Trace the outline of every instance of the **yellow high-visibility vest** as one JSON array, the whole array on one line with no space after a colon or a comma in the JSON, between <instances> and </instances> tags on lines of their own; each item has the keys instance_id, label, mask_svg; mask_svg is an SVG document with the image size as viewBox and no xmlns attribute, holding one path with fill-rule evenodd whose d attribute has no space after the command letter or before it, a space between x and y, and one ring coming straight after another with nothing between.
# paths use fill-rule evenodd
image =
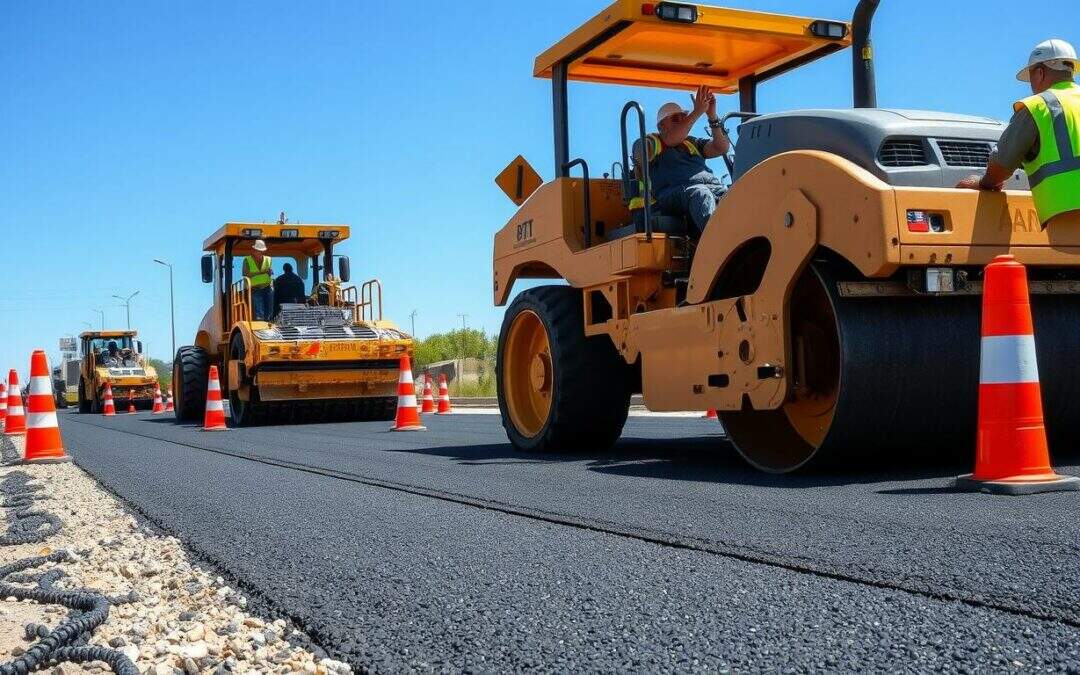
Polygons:
<instances>
[{"instance_id":1,"label":"yellow high-visibility vest","mask_svg":"<svg viewBox=\"0 0 1080 675\"><path fill-rule=\"evenodd\" d=\"M1054 217L1063 213L1080 210L1080 86L1073 82L1063 82L1040 94L1029 97L1015 104L1014 109L1026 108L1031 114L1038 130L1040 146L1038 155L1030 162L1024 162L1023 167L1028 177L1039 218L1044 225Z\"/></svg>"},{"instance_id":2,"label":"yellow high-visibility vest","mask_svg":"<svg viewBox=\"0 0 1080 675\"><path fill-rule=\"evenodd\" d=\"M257 265L253 256L246 256L244 259L245 270L250 274L249 282L253 290L271 286L271 277L270 273L272 265L271 257L263 255L262 265Z\"/></svg>"}]
</instances>

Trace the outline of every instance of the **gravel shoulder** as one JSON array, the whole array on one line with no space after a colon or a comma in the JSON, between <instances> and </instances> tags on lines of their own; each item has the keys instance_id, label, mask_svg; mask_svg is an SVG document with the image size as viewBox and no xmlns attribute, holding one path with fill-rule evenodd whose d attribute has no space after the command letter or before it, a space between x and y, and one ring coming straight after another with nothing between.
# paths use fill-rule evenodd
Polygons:
<instances>
[{"instance_id":1,"label":"gravel shoulder","mask_svg":"<svg viewBox=\"0 0 1080 675\"><path fill-rule=\"evenodd\" d=\"M204 673L310 673L329 675L352 672L348 665L331 659L291 622L254 610L242 593L228 586L222 577L194 558L176 538L164 534L130 510L73 463L30 466L0 466L0 482L15 472L24 472L44 488L34 508L60 517L64 525L44 542L0 547L0 557L5 563L66 549L76 554L73 561L44 565L39 570L57 568L65 574L56 587L97 589L111 596L127 596L132 601L112 606L108 620L95 631L90 642L116 648L129 657L144 674L165 675ZM0 597L0 664L23 653L39 639L25 639L27 623L55 627L70 611L63 607ZM109 672L107 664L99 662L81 665L66 663L53 667L53 673ZM22 438L0 439L8 451L21 450Z\"/></svg>"}]
</instances>

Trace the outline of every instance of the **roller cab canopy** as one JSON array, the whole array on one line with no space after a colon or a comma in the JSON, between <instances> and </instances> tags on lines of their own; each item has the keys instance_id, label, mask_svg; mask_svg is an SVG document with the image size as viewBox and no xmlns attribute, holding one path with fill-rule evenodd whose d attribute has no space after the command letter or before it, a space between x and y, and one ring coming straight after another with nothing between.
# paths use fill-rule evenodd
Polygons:
<instances>
[{"instance_id":1,"label":"roller cab canopy","mask_svg":"<svg viewBox=\"0 0 1080 675\"><path fill-rule=\"evenodd\" d=\"M80 334L79 338L83 339L106 338L137 337L137 331L133 330L117 330L115 331L86 331Z\"/></svg>"},{"instance_id":2,"label":"roller cab canopy","mask_svg":"<svg viewBox=\"0 0 1080 675\"><path fill-rule=\"evenodd\" d=\"M225 224L204 241L204 251L222 254L227 241L233 241L232 251L233 255L241 256L250 254L255 240L262 239L267 245L269 254L301 254L310 256L323 254L326 243L338 243L349 238L349 226L340 224L258 223L245 223L237 222Z\"/></svg>"},{"instance_id":3,"label":"roller cab canopy","mask_svg":"<svg viewBox=\"0 0 1080 675\"><path fill-rule=\"evenodd\" d=\"M845 48L852 44L849 22L789 16L687 3L643 3L638 0L618 0L535 59L534 75L550 79L557 64L566 63L567 80L693 90L704 83L723 93L739 92L740 80L761 81Z\"/></svg>"}]
</instances>

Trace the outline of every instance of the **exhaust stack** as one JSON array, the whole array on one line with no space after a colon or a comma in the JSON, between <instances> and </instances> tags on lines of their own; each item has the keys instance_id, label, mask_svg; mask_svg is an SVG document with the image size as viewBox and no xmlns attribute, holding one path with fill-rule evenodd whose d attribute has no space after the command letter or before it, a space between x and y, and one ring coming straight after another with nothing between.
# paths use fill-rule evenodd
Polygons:
<instances>
[{"instance_id":1,"label":"exhaust stack","mask_svg":"<svg viewBox=\"0 0 1080 675\"><path fill-rule=\"evenodd\" d=\"M853 104L855 108L877 108L876 85L871 34L872 23L874 14L878 8L880 0L860 0L854 14L852 23L853 95Z\"/></svg>"}]
</instances>

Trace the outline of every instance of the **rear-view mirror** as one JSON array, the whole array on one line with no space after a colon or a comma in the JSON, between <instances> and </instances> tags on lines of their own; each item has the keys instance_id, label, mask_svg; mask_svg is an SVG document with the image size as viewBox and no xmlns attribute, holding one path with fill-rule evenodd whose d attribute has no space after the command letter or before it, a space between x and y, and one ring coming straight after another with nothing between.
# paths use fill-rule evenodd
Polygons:
<instances>
[{"instance_id":1,"label":"rear-view mirror","mask_svg":"<svg viewBox=\"0 0 1080 675\"><path fill-rule=\"evenodd\" d=\"M349 282L351 278L350 259L346 256L341 256L338 261L338 276L341 282Z\"/></svg>"},{"instance_id":2,"label":"rear-view mirror","mask_svg":"<svg viewBox=\"0 0 1080 675\"><path fill-rule=\"evenodd\" d=\"M202 256L201 263L201 267L202 283L211 283L213 280L213 255L207 254Z\"/></svg>"}]
</instances>

